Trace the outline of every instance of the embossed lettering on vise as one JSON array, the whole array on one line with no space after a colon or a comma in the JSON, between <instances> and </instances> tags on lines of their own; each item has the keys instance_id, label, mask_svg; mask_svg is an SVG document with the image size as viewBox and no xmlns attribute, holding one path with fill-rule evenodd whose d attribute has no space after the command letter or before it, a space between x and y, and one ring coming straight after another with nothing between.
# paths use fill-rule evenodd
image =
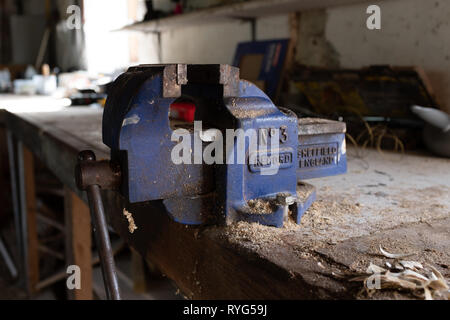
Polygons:
<instances>
[{"instance_id":1,"label":"embossed lettering on vise","mask_svg":"<svg viewBox=\"0 0 450 320\"><path fill-rule=\"evenodd\" d=\"M300 146L298 148L298 152L299 168L304 168L327 167L337 165L339 160L338 155L339 148L337 143L328 143L326 144L320 144Z\"/></svg>"},{"instance_id":2,"label":"embossed lettering on vise","mask_svg":"<svg viewBox=\"0 0 450 320\"><path fill-rule=\"evenodd\" d=\"M290 148L286 150L267 151L261 152L254 152L250 154L249 159L249 167L251 172L260 172L262 168L274 168L283 169L292 167L293 163L293 150Z\"/></svg>"}]
</instances>

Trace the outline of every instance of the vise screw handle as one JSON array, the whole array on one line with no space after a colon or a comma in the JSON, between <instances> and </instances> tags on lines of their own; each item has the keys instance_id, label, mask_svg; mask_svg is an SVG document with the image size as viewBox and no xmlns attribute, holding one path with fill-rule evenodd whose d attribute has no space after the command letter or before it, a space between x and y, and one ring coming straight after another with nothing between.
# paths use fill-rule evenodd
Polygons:
<instances>
[{"instance_id":1,"label":"vise screw handle","mask_svg":"<svg viewBox=\"0 0 450 320\"><path fill-rule=\"evenodd\" d=\"M120 170L114 170L114 167L107 161L97 161L94 152L86 149L78 154L78 164L75 170L75 176L78 188L82 190L86 190L91 214L93 222L95 237L100 259L107 300L121 300L120 292L112 250L105 216L105 212L100 192L100 187L112 188L115 180L116 184L120 183Z\"/></svg>"}]
</instances>

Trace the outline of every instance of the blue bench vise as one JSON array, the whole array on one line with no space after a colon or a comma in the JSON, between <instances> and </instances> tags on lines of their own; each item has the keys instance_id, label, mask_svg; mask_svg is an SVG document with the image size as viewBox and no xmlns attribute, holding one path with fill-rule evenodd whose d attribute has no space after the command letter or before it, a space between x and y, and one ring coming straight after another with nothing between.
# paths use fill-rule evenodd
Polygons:
<instances>
[{"instance_id":1,"label":"blue bench vise","mask_svg":"<svg viewBox=\"0 0 450 320\"><path fill-rule=\"evenodd\" d=\"M291 111L276 107L264 92L248 81L239 79L239 69L228 65L203 65L167 64L163 65L142 65L130 68L116 79L108 96L103 115L102 140L111 150L111 161L120 167L121 174L120 193L131 203L162 201L167 212L174 221L187 225L231 223L237 221L255 222L281 228L289 215L299 224L302 215L315 199L315 188L302 180L346 173L345 123L321 119L300 119ZM237 156L239 146L244 148L245 163L174 163L171 157L172 151L179 141L173 141L172 134L176 128L185 128L191 136L192 150L198 133L192 129L192 123L183 123L171 120L169 116L171 104L187 100L195 105L195 121L202 121L203 128L213 128L223 133L226 138L226 129L253 129L257 132L258 142L279 129L279 142L276 150L271 149L272 143L266 145L266 149L250 152L248 139L243 145L233 144L233 155ZM278 169L272 174L266 173L274 163ZM201 148L206 148L208 143L202 140Z\"/></svg>"}]
</instances>

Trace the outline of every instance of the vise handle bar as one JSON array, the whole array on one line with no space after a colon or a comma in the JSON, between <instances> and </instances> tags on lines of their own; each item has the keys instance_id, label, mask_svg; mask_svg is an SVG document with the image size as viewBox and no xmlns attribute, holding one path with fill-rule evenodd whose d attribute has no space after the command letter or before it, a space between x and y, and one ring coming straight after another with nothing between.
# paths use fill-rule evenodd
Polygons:
<instances>
[{"instance_id":1,"label":"vise handle bar","mask_svg":"<svg viewBox=\"0 0 450 320\"><path fill-rule=\"evenodd\" d=\"M94 152L86 149L78 154L78 163L75 170L75 178L79 189L86 190L91 214L93 222L95 237L100 259L103 278L106 294L108 300L121 300L119 287L112 249L108 232L107 223L105 216L105 212L100 192L100 188L105 189L113 189L119 185L121 177L120 170L112 165L109 161L97 161Z\"/></svg>"}]
</instances>

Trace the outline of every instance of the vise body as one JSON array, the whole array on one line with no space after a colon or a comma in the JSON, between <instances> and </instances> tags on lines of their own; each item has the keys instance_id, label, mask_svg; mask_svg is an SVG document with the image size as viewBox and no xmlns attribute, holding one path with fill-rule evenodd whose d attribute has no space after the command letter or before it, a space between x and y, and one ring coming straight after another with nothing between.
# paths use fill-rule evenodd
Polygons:
<instances>
[{"instance_id":1,"label":"vise body","mask_svg":"<svg viewBox=\"0 0 450 320\"><path fill-rule=\"evenodd\" d=\"M277 108L263 91L248 81L239 79L239 69L226 65L202 65L168 64L164 65L143 65L130 68L116 79L108 96L103 116L103 142L111 148L111 161L119 165L121 170L120 193L131 203L154 201L162 201L172 219L183 224L228 223L235 221L245 221L280 227L290 214L299 224L302 215L315 199L315 188L302 180L344 173L346 168L345 123L321 119L298 119L294 113L286 109ZM195 105L194 123L201 122L204 132L199 131L194 124L170 119L171 106L181 102ZM208 163L203 159L196 159L198 150L202 156L207 150L216 160L221 156L223 160ZM191 147L180 149L183 162L173 159L182 140ZM244 138L240 142L236 132L244 132ZM256 147L252 144L250 132L256 137ZM239 154L243 155L244 162L239 162ZM186 135L181 139L177 132L182 132Z\"/></svg>"}]
</instances>

